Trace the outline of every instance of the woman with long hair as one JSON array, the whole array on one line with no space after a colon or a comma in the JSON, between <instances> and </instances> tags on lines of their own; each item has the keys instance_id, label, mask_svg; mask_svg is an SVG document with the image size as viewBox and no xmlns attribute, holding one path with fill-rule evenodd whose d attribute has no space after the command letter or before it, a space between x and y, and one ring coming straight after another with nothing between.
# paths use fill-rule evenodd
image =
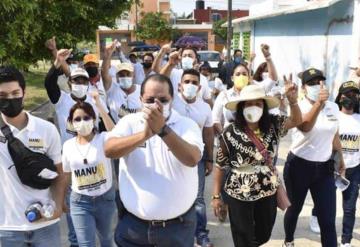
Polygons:
<instances>
[{"instance_id":1,"label":"woman with long hair","mask_svg":"<svg viewBox=\"0 0 360 247\"><path fill-rule=\"evenodd\" d=\"M107 132L98 133L94 125L96 117L94 110L90 104L86 102L77 102L70 110L68 119L76 133L75 137L65 142L63 146L62 163L64 172L67 177L72 180L70 200L71 217L73 222L79 246L96 247L96 233L97 233L101 246L106 247L112 246L113 238L112 226L111 222L116 209L115 200L115 191L113 187L111 159L105 157L103 146L107 138ZM100 103L98 93L94 97L96 102L96 106L105 124L106 130L110 130L115 126Z\"/></svg>"},{"instance_id":2,"label":"woman with long hair","mask_svg":"<svg viewBox=\"0 0 360 247\"><path fill-rule=\"evenodd\" d=\"M280 182L273 163L280 137L284 136L289 129L301 124L301 113L297 104L297 87L290 80L286 80L285 93L289 102L291 111L290 117L269 114L269 109L279 106L279 100L274 97L266 96L264 88L259 85L249 85L243 88L238 98L232 100L226 104L226 108L235 112L235 121L225 128L220 137L220 146L218 150L215 170L212 203L215 215L218 215L223 207L223 200L221 194L222 186L227 196L230 223L234 246L238 247L249 246L259 246L267 242L270 238L276 215L276 192ZM225 167L231 168L225 177L226 183L222 185Z\"/></svg>"}]
</instances>

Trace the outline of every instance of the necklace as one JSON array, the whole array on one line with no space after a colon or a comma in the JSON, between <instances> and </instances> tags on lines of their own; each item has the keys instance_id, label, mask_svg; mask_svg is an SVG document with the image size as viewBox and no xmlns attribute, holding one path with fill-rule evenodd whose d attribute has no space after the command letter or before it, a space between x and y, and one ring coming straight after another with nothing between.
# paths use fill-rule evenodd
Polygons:
<instances>
[{"instance_id":1,"label":"necklace","mask_svg":"<svg viewBox=\"0 0 360 247\"><path fill-rule=\"evenodd\" d=\"M75 146L80 155L83 157L83 162L86 166L88 163L88 162L87 158L86 158L89 152L91 146L89 141L88 145L89 143L89 146L88 147L85 155L83 155L78 146L77 139L75 141Z\"/></svg>"}]
</instances>

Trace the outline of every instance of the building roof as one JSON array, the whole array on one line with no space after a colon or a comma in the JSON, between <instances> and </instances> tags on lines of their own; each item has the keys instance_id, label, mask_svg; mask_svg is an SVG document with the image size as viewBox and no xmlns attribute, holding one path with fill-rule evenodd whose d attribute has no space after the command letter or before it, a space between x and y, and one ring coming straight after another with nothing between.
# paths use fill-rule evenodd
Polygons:
<instances>
[{"instance_id":1,"label":"building roof","mask_svg":"<svg viewBox=\"0 0 360 247\"><path fill-rule=\"evenodd\" d=\"M342 0L319 0L315 1L311 1L299 6L300 5L277 9L269 12L258 14L260 15L255 15L234 19L231 24L239 24L246 23L252 21L264 19L278 16L283 15L293 14L296 13L309 11L324 8L326 8ZM222 27L227 27L227 22L222 25Z\"/></svg>"}]
</instances>

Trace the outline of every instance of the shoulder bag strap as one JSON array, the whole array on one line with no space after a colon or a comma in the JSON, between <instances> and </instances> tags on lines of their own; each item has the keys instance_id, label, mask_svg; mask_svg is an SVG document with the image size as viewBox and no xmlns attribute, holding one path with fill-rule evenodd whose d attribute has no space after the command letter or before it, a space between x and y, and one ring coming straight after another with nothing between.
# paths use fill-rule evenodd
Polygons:
<instances>
[{"instance_id":1,"label":"shoulder bag strap","mask_svg":"<svg viewBox=\"0 0 360 247\"><path fill-rule=\"evenodd\" d=\"M7 124L5 124L3 119L0 113L0 129L4 136L7 140L11 140L13 138L13 134L10 128Z\"/></svg>"},{"instance_id":2,"label":"shoulder bag strap","mask_svg":"<svg viewBox=\"0 0 360 247\"><path fill-rule=\"evenodd\" d=\"M256 147L264 158L267 164L271 170L274 170L274 168L272 164L272 160L267 150L264 145L255 134L247 125L245 128L245 132Z\"/></svg>"}]
</instances>

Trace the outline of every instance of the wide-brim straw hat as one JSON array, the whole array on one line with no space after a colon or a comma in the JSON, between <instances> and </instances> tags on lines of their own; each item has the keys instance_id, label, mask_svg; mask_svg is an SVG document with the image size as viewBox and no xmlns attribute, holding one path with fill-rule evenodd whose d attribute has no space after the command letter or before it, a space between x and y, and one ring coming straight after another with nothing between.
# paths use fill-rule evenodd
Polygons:
<instances>
[{"instance_id":1,"label":"wide-brim straw hat","mask_svg":"<svg viewBox=\"0 0 360 247\"><path fill-rule=\"evenodd\" d=\"M248 85L243 88L240 93L239 97L233 100L228 102L225 106L228 110L235 111L237 110L237 106L239 102L246 101L261 99L264 99L269 109L274 108L279 106L280 102L278 98L270 96L266 96L265 90L262 86L258 85Z\"/></svg>"}]
</instances>

